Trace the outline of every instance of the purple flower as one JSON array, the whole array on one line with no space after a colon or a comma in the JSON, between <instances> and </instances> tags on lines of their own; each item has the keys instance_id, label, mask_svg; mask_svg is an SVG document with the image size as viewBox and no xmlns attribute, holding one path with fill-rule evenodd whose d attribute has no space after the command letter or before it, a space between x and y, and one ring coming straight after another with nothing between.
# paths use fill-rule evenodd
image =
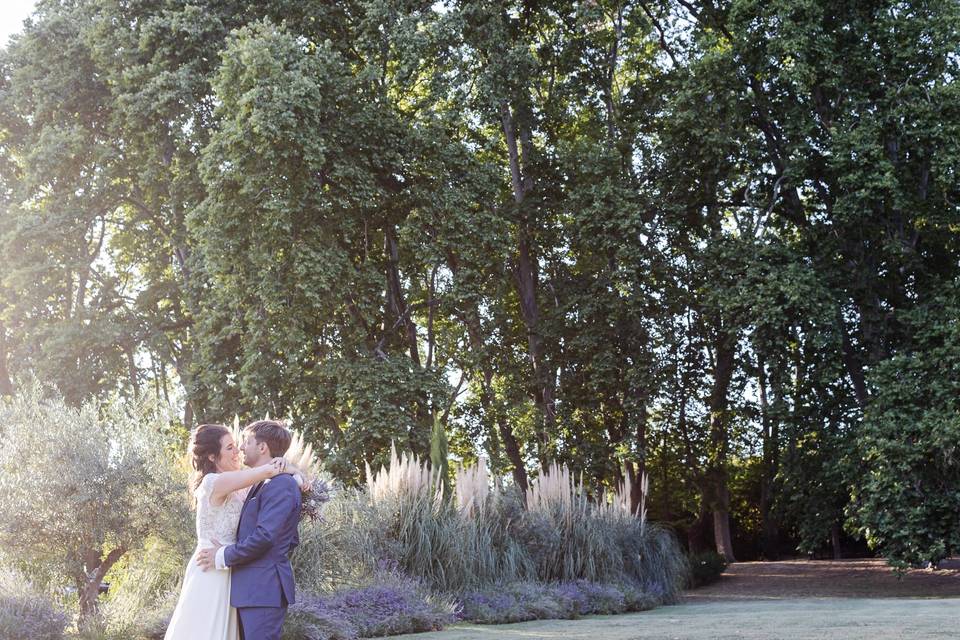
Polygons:
<instances>
[{"instance_id":1,"label":"purple flower","mask_svg":"<svg viewBox=\"0 0 960 640\"><path fill-rule=\"evenodd\" d=\"M301 498L301 518L306 518L313 522L322 519L321 509L331 499L332 493L332 489L329 483L324 480L319 478L314 478L307 488L303 490Z\"/></svg>"},{"instance_id":2,"label":"purple flower","mask_svg":"<svg viewBox=\"0 0 960 640\"><path fill-rule=\"evenodd\" d=\"M460 595L458 617L462 620L488 624L550 618L575 618L583 615L619 613L650 608L656 601L637 587L632 586L596 583L584 580L556 583L519 582L501 586L497 588L465 592Z\"/></svg>"},{"instance_id":3,"label":"purple flower","mask_svg":"<svg viewBox=\"0 0 960 640\"><path fill-rule=\"evenodd\" d=\"M448 610L426 600L417 589L409 584L394 585L374 585L369 587L338 592L330 596L304 596L290 610L292 615L325 621L328 626L336 620L343 629L352 628L357 636L364 637L437 630L454 621L454 615Z\"/></svg>"}]
</instances>

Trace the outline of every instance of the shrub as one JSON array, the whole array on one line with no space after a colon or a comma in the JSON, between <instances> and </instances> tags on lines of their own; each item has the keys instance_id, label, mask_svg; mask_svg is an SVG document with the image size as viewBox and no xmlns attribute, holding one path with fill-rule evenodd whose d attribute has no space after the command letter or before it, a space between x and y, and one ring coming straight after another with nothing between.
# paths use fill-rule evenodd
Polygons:
<instances>
[{"instance_id":1,"label":"shrub","mask_svg":"<svg viewBox=\"0 0 960 640\"><path fill-rule=\"evenodd\" d=\"M458 599L458 617L462 620L484 624L496 624L539 619L573 619L584 615L611 614L650 609L659 601L631 585L596 583L584 580L569 582L547 584L535 582L518 582L481 590L464 592Z\"/></svg>"},{"instance_id":2,"label":"shrub","mask_svg":"<svg viewBox=\"0 0 960 640\"><path fill-rule=\"evenodd\" d=\"M20 575L11 571L0 570L0 637L4 640L58 640L62 638L68 622L67 616L52 600L36 590Z\"/></svg>"},{"instance_id":3,"label":"shrub","mask_svg":"<svg viewBox=\"0 0 960 640\"><path fill-rule=\"evenodd\" d=\"M333 640L390 635L438 630L455 619L452 605L437 601L424 593L415 582L397 579L393 584L372 585L364 588L347 590L328 596L304 595L289 610L290 623L284 633L285 640Z\"/></svg>"},{"instance_id":4,"label":"shrub","mask_svg":"<svg viewBox=\"0 0 960 640\"><path fill-rule=\"evenodd\" d=\"M134 630L146 637L158 635L162 638L176 603L185 566L195 544L195 535L193 527L184 522L182 535L168 540L151 537L142 548L130 553L111 575L111 589L101 608L102 616L109 629L130 633Z\"/></svg>"},{"instance_id":5,"label":"shrub","mask_svg":"<svg viewBox=\"0 0 960 640\"><path fill-rule=\"evenodd\" d=\"M717 581L728 565L727 560L720 554L711 550L690 554L688 559L690 568L690 587L695 588L700 587L711 583Z\"/></svg>"},{"instance_id":6,"label":"shrub","mask_svg":"<svg viewBox=\"0 0 960 640\"><path fill-rule=\"evenodd\" d=\"M662 598L656 595L644 591L630 584L620 585L623 595L625 612L633 612L651 610L663 602Z\"/></svg>"}]
</instances>

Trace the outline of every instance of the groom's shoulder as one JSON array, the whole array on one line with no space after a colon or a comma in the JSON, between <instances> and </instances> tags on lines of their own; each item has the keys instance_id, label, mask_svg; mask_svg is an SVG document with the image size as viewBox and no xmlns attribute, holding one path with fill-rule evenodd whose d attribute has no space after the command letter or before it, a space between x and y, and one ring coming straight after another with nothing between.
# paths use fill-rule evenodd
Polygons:
<instances>
[{"instance_id":1,"label":"groom's shoulder","mask_svg":"<svg viewBox=\"0 0 960 640\"><path fill-rule=\"evenodd\" d=\"M271 491L282 491L299 490L299 486L293 475L287 474L279 474L266 483L263 490L270 488Z\"/></svg>"}]
</instances>

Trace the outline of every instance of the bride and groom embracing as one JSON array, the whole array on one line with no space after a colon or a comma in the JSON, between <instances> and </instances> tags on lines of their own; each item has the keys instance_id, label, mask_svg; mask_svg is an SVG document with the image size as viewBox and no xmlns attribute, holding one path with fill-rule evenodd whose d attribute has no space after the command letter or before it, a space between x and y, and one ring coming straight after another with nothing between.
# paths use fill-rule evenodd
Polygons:
<instances>
[{"instance_id":1,"label":"bride and groom embracing","mask_svg":"<svg viewBox=\"0 0 960 640\"><path fill-rule=\"evenodd\" d=\"M243 431L243 441L238 447L228 427L214 424L201 425L192 432L189 450L195 472L193 484L196 503L196 521L197 547L188 565L176 608L166 631L165 640L279 640L287 606L294 603L294 580L288 554L299 544L298 531L301 508L301 490L307 486L299 472L283 458L293 440L290 431L277 421L261 420L248 425Z\"/></svg>"}]
</instances>

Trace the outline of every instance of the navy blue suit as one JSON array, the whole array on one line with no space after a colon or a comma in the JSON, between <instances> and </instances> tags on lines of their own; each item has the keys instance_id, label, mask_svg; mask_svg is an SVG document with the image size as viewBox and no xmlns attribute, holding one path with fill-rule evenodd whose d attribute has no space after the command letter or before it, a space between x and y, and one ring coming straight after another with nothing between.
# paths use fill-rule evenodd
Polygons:
<instances>
[{"instance_id":1,"label":"navy blue suit","mask_svg":"<svg viewBox=\"0 0 960 640\"><path fill-rule=\"evenodd\" d=\"M301 491L295 479L290 474L281 474L251 489L243 506L239 523L236 543L224 549L224 563L231 568L231 605L238 610L242 640L279 640L287 606L296 602L293 575L288 555L299 543L298 531L301 503Z\"/></svg>"}]
</instances>

